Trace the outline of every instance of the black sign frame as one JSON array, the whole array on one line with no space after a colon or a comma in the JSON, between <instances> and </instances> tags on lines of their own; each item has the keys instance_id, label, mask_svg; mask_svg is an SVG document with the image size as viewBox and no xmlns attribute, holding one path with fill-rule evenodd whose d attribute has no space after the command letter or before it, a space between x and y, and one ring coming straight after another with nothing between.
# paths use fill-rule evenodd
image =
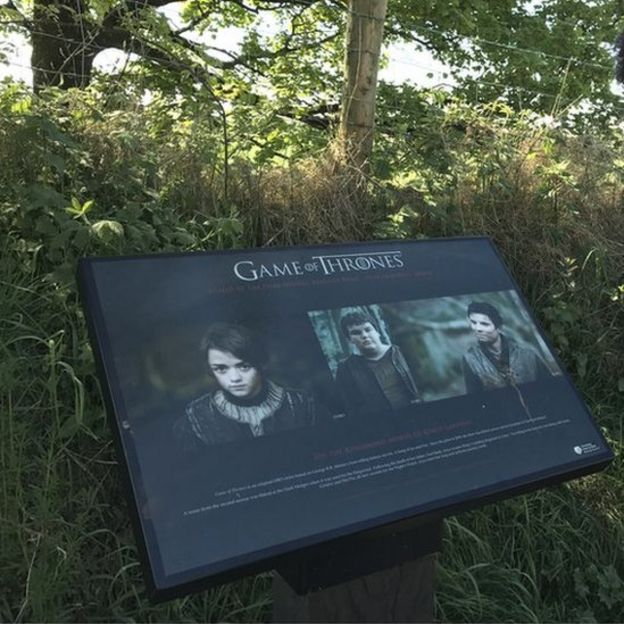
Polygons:
<instances>
[{"instance_id":1,"label":"black sign frame","mask_svg":"<svg viewBox=\"0 0 624 624\"><path fill-rule=\"evenodd\" d=\"M148 595L155 601L166 600L194 592L247 575L278 567L296 556L318 546L362 532L417 516L423 519L446 516L566 480L601 470L614 458L612 453L569 377L551 348L512 276L490 239L483 237L461 237L450 239L436 239L421 241L380 241L342 245L325 245L291 248L270 248L127 257L87 258L79 263L79 286L91 343L93 347L107 412L122 470L125 491L128 502ZM315 532L311 532L277 543L266 544L261 548L187 570L179 574L168 574L154 555L154 549L159 547L159 535L155 527L154 510L146 511L145 500L153 500L153 486L146 486L140 469L143 461L136 449L143 443L133 437L135 433L128 407L127 389L122 391L123 366L118 352L125 330L112 337L111 327L116 323L117 330L123 324L122 315L118 314L115 321L111 320L111 307L105 309L106 288L113 293L115 279L119 279L119 269L104 289L98 281L97 267L131 266L138 261L149 263L164 261L178 262L180 258L208 265L212 260L231 264L235 260L246 263L239 267L239 274L229 272L207 297L222 300L238 289L262 286L278 294L289 288L294 290L311 278L306 267L312 272L319 272L319 266L313 269L312 264L291 260L293 254L302 257L355 257L360 254L372 256L387 250L439 249L466 246L487 249L483 256L491 258L484 264L480 261L472 269L480 271L489 263L496 266L496 278L498 285L506 282L509 302L518 302L523 309L523 316L532 326L534 338L546 351L551 371L558 381L558 392L565 391L567 406L575 405L577 421L586 418L582 423L585 432L592 430L595 435L592 448L578 447L580 455L570 457L570 461L499 481L480 488L458 493L421 503L415 500L408 506L398 509L381 511ZM422 271L406 266L408 258L387 255L375 265L362 261L360 271L376 281L361 284L361 275L351 275L358 267L353 262L345 264L339 259L327 266L321 260L320 275L312 276L320 288L326 288L322 282L330 269L335 269L328 277L346 279L344 288L370 289L380 285L391 290L390 280L394 279L405 288L408 280L431 280ZM478 393L472 397L468 393L446 396L433 394L427 405L436 406L453 403L454 407L476 411L484 394ZM488 301L505 301L503 291L494 297L500 289L492 288L492 295L484 288L473 292L449 295L455 308L466 303L467 298L487 298L483 293L488 294ZM335 321L332 304L323 308L308 309L308 322L322 328ZM416 283L413 301L419 302L410 308L411 312L424 301ZM394 299L397 316L406 312L399 306L406 303L404 299ZM133 310L124 310L129 314L130 324L141 325L141 318L132 318ZM365 457L365 450L354 443L354 454ZM487 394L488 400L506 391L494 389ZM346 422L352 422L353 414L349 414L347 420L328 425L341 427ZM279 271L275 271L276 259L288 258L289 265L277 263ZM268 259L264 275L259 275L257 266L265 266L264 259ZM325 352L328 366L331 370L331 356L329 347ZM335 309L350 308L354 305L341 305ZM377 305L368 298L369 309ZM444 294L439 294L434 299L444 299ZM332 349L339 340L335 338L332 343ZM334 286L343 289L338 280ZM157 279L151 282L151 287L158 283ZM355 305L364 306L361 299ZM405 275L406 270L412 271L410 276ZM445 256L442 250L438 257ZM484 283L490 278L486 274ZM291 285L281 287L279 283ZM394 303L385 301L386 306ZM284 440L289 434L282 434Z\"/></svg>"}]
</instances>

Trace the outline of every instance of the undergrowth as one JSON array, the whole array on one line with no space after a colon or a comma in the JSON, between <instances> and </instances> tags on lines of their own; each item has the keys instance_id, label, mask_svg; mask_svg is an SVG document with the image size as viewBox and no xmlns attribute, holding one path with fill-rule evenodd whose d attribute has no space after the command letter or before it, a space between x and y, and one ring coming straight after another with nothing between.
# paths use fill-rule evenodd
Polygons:
<instances>
[{"instance_id":1,"label":"undergrowth","mask_svg":"<svg viewBox=\"0 0 624 624\"><path fill-rule=\"evenodd\" d=\"M214 122L209 119L163 119L162 111L138 106L104 110L93 94L54 96L34 102L14 87L0 92L0 351L0 621L256 621L270 618L270 573L159 606L147 604L98 385L73 278L78 257L390 237L409 238L486 233L493 238L617 455L609 471L447 519L437 576L436 614L442 621L618 621L624 611L624 468L622 464L624 388L623 357L624 333L624 174L619 136L582 137L535 125L535 121L496 107L480 109L429 101L419 135L381 135L365 199L349 191L349 174L335 169L326 149L304 159L256 162L237 155L224 170Z\"/></svg>"}]
</instances>

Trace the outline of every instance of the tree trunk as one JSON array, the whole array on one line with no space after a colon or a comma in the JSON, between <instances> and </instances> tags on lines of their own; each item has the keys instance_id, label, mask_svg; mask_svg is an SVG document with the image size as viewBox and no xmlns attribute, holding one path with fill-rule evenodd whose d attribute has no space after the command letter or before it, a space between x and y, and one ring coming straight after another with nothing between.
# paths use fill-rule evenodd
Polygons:
<instances>
[{"instance_id":1,"label":"tree trunk","mask_svg":"<svg viewBox=\"0 0 624 624\"><path fill-rule=\"evenodd\" d=\"M33 14L32 51L31 62L33 73L33 85L35 93L47 86L59 86L64 88L83 87L89 84L94 57L97 51L92 43L94 39L86 17L86 8L82 0L78 0L70 3L66 0L35 0Z\"/></svg>"},{"instance_id":2,"label":"tree trunk","mask_svg":"<svg viewBox=\"0 0 624 624\"><path fill-rule=\"evenodd\" d=\"M340 126L338 139L341 155L349 165L363 172L367 170L372 152L375 121L375 105L380 52L383 38L383 29L387 8L388 0L349 0L344 71L344 86Z\"/></svg>"}]
</instances>

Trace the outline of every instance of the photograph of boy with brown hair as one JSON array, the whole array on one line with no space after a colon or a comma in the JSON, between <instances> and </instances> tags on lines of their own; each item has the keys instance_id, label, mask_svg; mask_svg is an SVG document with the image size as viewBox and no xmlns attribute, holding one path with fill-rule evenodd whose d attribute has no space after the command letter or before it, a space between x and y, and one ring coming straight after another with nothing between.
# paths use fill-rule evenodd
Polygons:
<instances>
[{"instance_id":1,"label":"photograph of boy with brown hair","mask_svg":"<svg viewBox=\"0 0 624 624\"><path fill-rule=\"evenodd\" d=\"M513 291L496 291L486 293L384 303L309 312L309 317L335 382L335 386L348 414L387 413L411 406L447 398L542 380L561 374L559 367L546 347L534 324L524 310L521 301Z\"/></svg>"},{"instance_id":2,"label":"photograph of boy with brown hair","mask_svg":"<svg viewBox=\"0 0 624 624\"><path fill-rule=\"evenodd\" d=\"M467 306L467 317L476 342L463 354L462 367L467 392L471 393L549 378L551 374L539 355L532 348L521 346L503 331L503 318L497 307L490 303L474 300Z\"/></svg>"},{"instance_id":3,"label":"photograph of boy with brown hair","mask_svg":"<svg viewBox=\"0 0 624 624\"><path fill-rule=\"evenodd\" d=\"M344 313L340 320L341 330L356 351L340 362L336 372L336 386L344 402L345 408L349 414L372 413L399 409L420 402L421 398L412 373L398 345L383 343L376 319L360 310Z\"/></svg>"}]
</instances>

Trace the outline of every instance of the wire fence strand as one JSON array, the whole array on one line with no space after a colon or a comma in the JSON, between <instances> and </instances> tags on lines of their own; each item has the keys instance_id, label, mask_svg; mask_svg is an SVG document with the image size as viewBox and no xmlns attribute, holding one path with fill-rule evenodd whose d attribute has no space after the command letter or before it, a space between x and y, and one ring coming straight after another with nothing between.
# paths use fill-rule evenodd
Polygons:
<instances>
[{"instance_id":1,"label":"wire fence strand","mask_svg":"<svg viewBox=\"0 0 624 624\"><path fill-rule=\"evenodd\" d=\"M507 97L512 96L517 93L524 93L529 94L535 97L541 96L550 100L558 100L560 105L565 107L569 105L580 104L581 98L565 98L560 94L517 86L512 86L508 84L475 78L474 85L477 89L481 86L494 87L500 89L502 94L506 92ZM20 63L13 61L4 60L3 64L29 70L33 70L51 73L55 70ZM427 70L432 74L447 77L448 72L443 71L426 65L410 63L405 63L411 66ZM84 74L70 71L62 71L62 75L74 78L84 78ZM434 89L444 88L450 91L458 86L444 82L437 85ZM395 105L389 108L398 112L413 113L412 109ZM613 103L609 105L610 109L621 112L624 111L624 107ZM145 54L140 57L158 61L158 59L147 54ZM103 74L109 74L113 72L95 69L97 72ZM383 96L379 96L380 106L383 102ZM113 71L117 68L117 64L113 67ZM357 102L359 98L354 98Z\"/></svg>"},{"instance_id":2,"label":"wire fence strand","mask_svg":"<svg viewBox=\"0 0 624 624\"><path fill-rule=\"evenodd\" d=\"M574 104L579 102L579 98L564 98L561 93L554 93L526 87L512 85L486 80L478 76L463 76L463 80L471 81L477 90L480 86L497 88L508 97L512 95L525 93L534 96L557 100L559 104ZM594 68L611 69L608 65L587 62L576 58L550 54L540 50L504 44L477 37L468 37L458 34L461 38L524 53L530 53L571 63L576 63ZM432 75L442 76L445 80L460 68L450 67L446 69L412 61L392 55L388 55L388 62L416 68ZM111 49L110 46L97 45L94 41L94 37L78 39L67 38L40 31L32 31L36 34L84 47L80 52L87 50L100 52ZM64 69L39 67L23 64L12 60L4 59L3 64L29 70L44 72L51 74L56 72L62 75L74 78L83 78L85 74L74 71L68 71ZM137 55L151 62L163 63L163 59L154 56L145 51ZM448 32L422 25L423 30L438 34L446 35ZM624 110L623 108L614 103L608 103L609 107L614 110ZM452 89L457 86L444 83L443 87ZM210 66L211 70L219 70L218 61L214 67ZM158 43L144 42L150 48ZM137 53L119 50L129 56ZM275 35L275 32L263 31L268 36ZM68 65L72 59L70 55L64 62ZM178 69L183 69L183 61L180 61Z\"/></svg>"}]
</instances>

